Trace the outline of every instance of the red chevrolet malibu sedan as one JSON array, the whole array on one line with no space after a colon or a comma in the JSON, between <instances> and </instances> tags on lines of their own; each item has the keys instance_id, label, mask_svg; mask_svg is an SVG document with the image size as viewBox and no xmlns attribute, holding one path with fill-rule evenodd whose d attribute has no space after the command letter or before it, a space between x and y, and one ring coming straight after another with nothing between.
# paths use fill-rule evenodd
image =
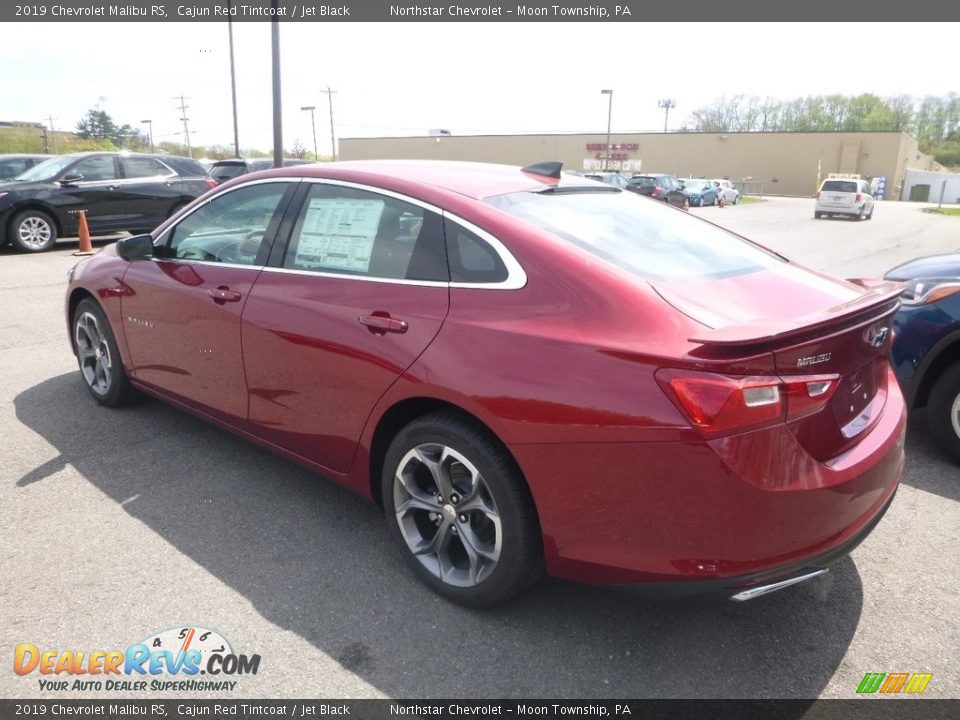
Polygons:
<instances>
[{"instance_id":1,"label":"red chevrolet malibu sedan","mask_svg":"<svg viewBox=\"0 0 960 720\"><path fill-rule=\"evenodd\" d=\"M903 467L904 403L887 361L900 284L833 279L660 202L561 172L558 162L520 168L472 163L382 161L303 166L246 175L214 189L149 234L123 240L79 264L70 275L66 315L82 378L96 402L114 407L146 392L320 472L380 504L395 543L416 576L444 597L473 607L495 604L525 589L544 573L578 581L684 595L713 590L743 600L816 576L867 536L892 501Z\"/></svg>"}]
</instances>

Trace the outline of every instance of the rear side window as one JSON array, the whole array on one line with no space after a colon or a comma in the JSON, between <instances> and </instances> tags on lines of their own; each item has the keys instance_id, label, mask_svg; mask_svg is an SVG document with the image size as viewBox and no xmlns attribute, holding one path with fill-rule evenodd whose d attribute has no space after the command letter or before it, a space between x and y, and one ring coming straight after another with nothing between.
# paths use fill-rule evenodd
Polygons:
<instances>
[{"instance_id":1,"label":"rear side window","mask_svg":"<svg viewBox=\"0 0 960 720\"><path fill-rule=\"evenodd\" d=\"M824 191L857 193L857 184L855 181L847 180L828 180L823 183L821 190Z\"/></svg>"},{"instance_id":2,"label":"rear side window","mask_svg":"<svg viewBox=\"0 0 960 720\"><path fill-rule=\"evenodd\" d=\"M633 194L589 192L553 193L519 192L488 198L486 202L643 279L663 281L695 280L735 276L775 266L783 261L773 254L747 242L720 228L700 221L662 203L652 203Z\"/></svg>"},{"instance_id":3,"label":"rear side window","mask_svg":"<svg viewBox=\"0 0 960 720\"><path fill-rule=\"evenodd\" d=\"M300 213L284 258L284 267L321 273L387 279L447 282L448 276L442 220L438 214L399 199L366 190L319 183L312 185Z\"/></svg>"},{"instance_id":4,"label":"rear side window","mask_svg":"<svg viewBox=\"0 0 960 720\"><path fill-rule=\"evenodd\" d=\"M245 165L241 163L235 163L219 164L215 163L210 172L210 176L221 182L240 176L245 173Z\"/></svg>"},{"instance_id":5,"label":"rear side window","mask_svg":"<svg viewBox=\"0 0 960 720\"><path fill-rule=\"evenodd\" d=\"M159 162L151 158L147 158L127 157L120 160L125 178L137 178L163 176L172 175L171 170Z\"/></svg>"},{"instance_id":6,"label":"rear side window","mask_svg":"<svg viewBox=\"0 0 960 720\"><path fill-rule=\"evenodd\" d=\"M451 278L453 282L486 284L504 282L508 277L508 271L502 259L495 249L479 236L447 218L444 225Z\"/></svg>"}]
</instances>

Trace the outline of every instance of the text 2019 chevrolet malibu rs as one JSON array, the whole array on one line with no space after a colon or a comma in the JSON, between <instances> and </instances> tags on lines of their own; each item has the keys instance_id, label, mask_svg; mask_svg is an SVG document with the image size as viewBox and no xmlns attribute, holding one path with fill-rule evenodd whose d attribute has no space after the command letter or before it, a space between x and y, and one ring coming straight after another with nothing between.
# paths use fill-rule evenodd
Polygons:
<instances>
[{"instance_id":1,"label":"text 2019 chevrolet malibu rs","mask_svg":"<svg viewBox=\"0 0 960 720\"><path fill-rule=\"evenodd\" d=\"M716 590L742 600L813 577L864 539L891 503L903 468L904 403L887 361L900 283L842 281L817 273L682 211L616 188L562 173L557 162L521 168L469 163L374 161L295 167L241 176L199 199L146 236L127 238L80 263L70 275L66 316L83 380L97 403L121 405L139 391L161 398L320 472L380 504L397 547L418 578L448 599L477 607L502 602L546 574L576 581L682 594Z\"/></svg>"}]
</instances>

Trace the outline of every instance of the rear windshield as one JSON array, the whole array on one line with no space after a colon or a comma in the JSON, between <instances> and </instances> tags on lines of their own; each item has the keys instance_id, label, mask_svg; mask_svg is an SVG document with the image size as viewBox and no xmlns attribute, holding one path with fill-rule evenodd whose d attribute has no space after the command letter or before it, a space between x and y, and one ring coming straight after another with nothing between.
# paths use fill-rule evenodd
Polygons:
<instances>
[{"instance_id":1,"label":"rear windshield","mask_svg":"<svg viewBox=\"0 0 960 720\"><path fill-rule=\"evenodd\" d=\"M629 184L634 185L648 186L656 184L656 179L648 176L642 177L634 177L630 179Z\"/></svg>"},{"instance_id":2,"label":"rear windshield","mask_svg":"<svg viewBox=\"0 0 960 720\"><path fill-rule=\"evenodd\" d=\"M842 192L853 193L857 192L857 186L856 182L847 180L828 180L823 183L821 190L826 191Z\"/></svg>"},{"instance_id":3,"label":"rear windshield","mask_svg":"<svg viewBox=\"0 0 960 720\"><path fill-rule=\"evenodd\" d=\"M215 163L210 172L210 176L220 181L233 178L246 173L246 165L243 163L235 163L223 164Z\"/></svg>"},{"instance_id":4,"label":"rear windshield","mask_svg":"<svg viewBox=\"0 0 960 720\"><path fill-rule=\"evenodd\" d=\"M756 271L785 262L777 256L711 224L662 203L655 203L631 193L621 192L520 192L487 198L486 202L585 250L645 280L674 281L728 277Z\"/></svg>"}]
</instances>

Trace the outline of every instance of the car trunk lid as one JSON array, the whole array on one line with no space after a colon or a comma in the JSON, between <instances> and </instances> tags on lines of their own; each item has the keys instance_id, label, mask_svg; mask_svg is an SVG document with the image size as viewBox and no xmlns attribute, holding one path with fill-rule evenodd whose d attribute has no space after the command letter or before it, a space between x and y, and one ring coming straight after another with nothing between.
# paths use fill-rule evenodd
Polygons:
<instances>
[{"instance_id":1,"label":"car trunk lid","mask_svg":"<svg viewBox=\"0 0 960 720\"><path fill-rule=\"evenodd\" d=\"M785 264L776 268L729 278L680 283L652 283L657 291L669 304L707 327L688 338L701 346L692 355L717 362L763 352L772 354L776 374L787 383L794 377L831 379L829 399L812 414L787 421L800 444L817 460L828 460L852 446L878 420L886 399L888 368L887 357L892 339L891 319L899 305L900 283L873 281L845 282Z\"/></svg>"}]
</instances>

